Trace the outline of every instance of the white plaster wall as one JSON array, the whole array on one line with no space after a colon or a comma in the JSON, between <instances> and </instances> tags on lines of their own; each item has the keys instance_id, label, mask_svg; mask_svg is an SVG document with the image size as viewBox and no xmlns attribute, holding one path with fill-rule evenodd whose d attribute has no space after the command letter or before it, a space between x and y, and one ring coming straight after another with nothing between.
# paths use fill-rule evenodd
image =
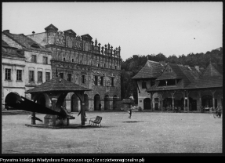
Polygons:
<instances>
[{"instance_id":1,"label":"white plaster wall","mask_svg":"<svg viewBox=\"0 0 225 163\"><path fill-rule=\"evenodd\" d=\"M46 77L45 73L48 72L50 72L50 79L52 78L52 74L51 63L52 56L47 53L45 53L25 51L26 64L25 71L25 83L26 85L29 84L29 70L34 70L34 78L35 82L34 82L36 85L40 85L42 83L38 83L38 71L42 71L43 79L42 81L44 82L46 81ZM32 55L36 55L37 62L35 63L31 62L31 57ZM43 56L48 57L48 64L43 64Z\"/></svg>"}]
</instances>

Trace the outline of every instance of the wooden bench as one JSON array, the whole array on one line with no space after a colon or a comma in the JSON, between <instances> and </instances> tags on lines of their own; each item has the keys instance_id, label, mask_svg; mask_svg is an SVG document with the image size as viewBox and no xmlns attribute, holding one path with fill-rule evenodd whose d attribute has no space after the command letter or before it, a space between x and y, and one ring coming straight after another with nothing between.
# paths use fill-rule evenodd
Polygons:
<instances>
[{"instance_id":1,"label":"wooden bench","mask_svg":"<svg viewBox=\"0 0 225 163\"><path fill-rule=\"evenodd\" d=\"M102 118L103 117L97 116L93 118L90 118L89 123L89 124L94 125L96 125L101 126L101 122Z\"/></svg>"}]
</instances>

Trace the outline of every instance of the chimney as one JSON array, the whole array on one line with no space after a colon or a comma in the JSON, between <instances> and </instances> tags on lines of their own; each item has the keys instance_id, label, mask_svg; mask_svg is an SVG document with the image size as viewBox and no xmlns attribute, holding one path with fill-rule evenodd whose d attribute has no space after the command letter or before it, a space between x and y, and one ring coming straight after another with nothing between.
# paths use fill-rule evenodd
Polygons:
<instances>
[{"instance_id":1,"label":"chimney","mask_svg":"<svg viewBox=\"0 0 225 163\"><path fill-rule=\"evenodd\" d=\"M200 71L199 66L195 66L195 68L199 73Z\"/></svg>"},{"instance_id":2,"label":"chimney","mask_svg":"<svg viewBox=\"0 0 225 163\"><path fill-rule=\"evenodd\" d=\"M33 31L32 30L33 38L35 33L34 31Z\"/></svg>"},{"instance_id":3,"label":"chimney","mask_svg":"<svg viewBox=\"0 0 225 163\"><path fill-rule=\"evenodd\" d=\"M5 30L2 32L10 33L10 30Z\"/></svg>"}]
</instances>

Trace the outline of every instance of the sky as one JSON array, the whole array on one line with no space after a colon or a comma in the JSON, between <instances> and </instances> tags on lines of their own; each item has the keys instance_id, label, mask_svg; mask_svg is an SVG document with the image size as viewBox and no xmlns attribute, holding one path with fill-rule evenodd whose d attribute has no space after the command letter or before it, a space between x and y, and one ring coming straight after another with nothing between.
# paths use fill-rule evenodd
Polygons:
<instances>
[{"instance_id":1,"label":"sky","mask_svg":"<svg viewBox=\"0 0 225 163\"><path fill-rule=\"evenodd\" d=\"M222 2L29 2L4 2L2 5L2 30L10 30L10 33L18 34L22 33L26 35L32 34L32 31L39 33L45 32L44 28L51 24L57 27L61 31L72 29L78 35L88 34L92 36L94 42L96 40L102 45L109 44L115 48L121 46L121 58L125 60L135 55L156 55L161 53L168 57L173 55L177 56L210 51L217 48L222 47L223 6Z\"/></svg>"}]
</instances>

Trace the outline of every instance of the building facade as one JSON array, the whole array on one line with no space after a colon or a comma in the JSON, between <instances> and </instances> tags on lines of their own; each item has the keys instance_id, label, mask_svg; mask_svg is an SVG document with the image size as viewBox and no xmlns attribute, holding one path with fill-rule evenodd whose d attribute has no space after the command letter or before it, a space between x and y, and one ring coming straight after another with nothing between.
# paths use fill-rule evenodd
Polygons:
<instances>
[{"instance_id":1,"label":"building facade","mask_svg":"<svg viewBox=\"0 0 225 163\"><path fill-rule=\"evenodd\" d=\"M2 42L4 42L4 45L8 44L8 47L4 46L2 47L2 51L5 51L5 55L2 56L3 60L2 72L3 88L7 88L2 93L2 99L3 103L8 93L12 92L16 92L20 95L25 97L31 100L31 96L29 94L25 94L26 91L37 86L46 81L51 79L52 74L51 67L51 62L50 62L52 58L51 51L48 50L28 37L23 34L13 34L8 30L2 31ZM9 53L9 46L11 50L11 53ZM10 73L11 79L9 76Z\"/></svg>"},{"instance_id":2,"label":"building facade","mask_svg":"<svg viewBox=\"0 0 225 163\"><path fill-rule=\"evenodd\" d=\"M21 95L24 96L25 96L25 83L24 79L25 63L25 58L22 53L24 52L14 47L10 47L6 42L2 41L2 86L2 104L4 104L5 104L5 96L10 92L16 92ZM4 110L5 106L3 105L2 107Z\"/></svg>"},{"instance_id":3,"label":"building facade","mask_svg":"<svg viewBox=\"0 0 225 163\"><path fill-rule=\"evenodd\" d=\"M93 91L85 92L85 106L86 110L90 111L111 110L115 110L119 109L118 105L118 101L120 101L121 95L121 80L120 74L121 64L120 51L121 51L120 47L115 49L109 44L103 46L95 40L95 42L92 41L92 37L88 34L77 36L73 30L67 30L63 32L60 31L52 24L45 28L45 32L41 33L34 33L27 36L39 44L46 47L50 51L52 52L51 67L53 76L57 76L85 87L90 89ZM66 98L65 107L70 111L79 111L81 105L79 100L75 93L69 93Z\"/></svg>"},{"instance_id":4,"label":"building facade","mask_svg":"<svg viewBox=\"0 0 225 163\"><path fill-rule=\"evenodd\" d=\"M157 111L172 111L177 110L185 112L196 112L213 111L219 106L223 107L223 77L222 68L210 62L207 68L203 71L200 70L198 66L194 67L187 66L174 64L169 63L163 66L159 66L160 63L149 61L147 61L146 65L132 78L137 81L138 89L138 106L144 110Z\"/></svg>"}]
</instances>

